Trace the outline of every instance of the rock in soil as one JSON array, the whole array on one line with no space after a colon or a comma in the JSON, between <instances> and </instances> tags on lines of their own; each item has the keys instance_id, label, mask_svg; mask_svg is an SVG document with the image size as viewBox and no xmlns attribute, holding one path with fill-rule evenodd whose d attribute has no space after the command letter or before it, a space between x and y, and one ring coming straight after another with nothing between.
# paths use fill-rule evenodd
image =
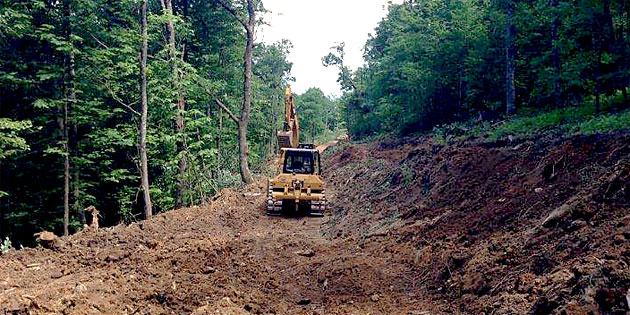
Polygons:
<instances>
[{"instance_id":1,"label":"rock in soil","mask_svg":"<svg viewBox=\"0 0 630 315\"><path fill-rule=\"evenodd\" d=\"M313 250L309 249L305 250L304 250L296 252L296 254L302 256L307 257L311 257L315 256L315 252Z\"/></svg>"}]
</instances>

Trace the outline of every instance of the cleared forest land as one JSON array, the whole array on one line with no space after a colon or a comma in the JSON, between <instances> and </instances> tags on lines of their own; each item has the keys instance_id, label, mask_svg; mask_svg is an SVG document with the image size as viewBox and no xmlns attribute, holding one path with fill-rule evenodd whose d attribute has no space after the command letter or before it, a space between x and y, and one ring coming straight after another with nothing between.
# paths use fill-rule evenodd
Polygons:
<instances>
[{"instance_id":1,"label":"cleared forest land","mask_svg":"<svg viewBox=\"0 0 630 315\"><path fill-rule=\"evenodd\" d=\"M583 314L588 313L627 314L630 295L630 134L619 134L521 139L513 142L462 142L446 145L426 137L359 144L340 142L325 154L325 177L330 186L331 212L324 218L281 218L264 216L264 179L242 190L224 190L211 205L163 213L147 221L83 232L60 240L55 249L14 250L0 257L0 309L7 314L80 314L103 313L142 314L449 314Z\"/></svg>"}]
</instances>

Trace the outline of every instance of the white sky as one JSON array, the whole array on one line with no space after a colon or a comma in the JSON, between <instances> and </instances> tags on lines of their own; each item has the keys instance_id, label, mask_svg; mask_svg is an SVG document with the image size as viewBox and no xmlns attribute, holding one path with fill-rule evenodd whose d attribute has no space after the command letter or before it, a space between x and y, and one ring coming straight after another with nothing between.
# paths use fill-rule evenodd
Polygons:
<instances>
[{"instance_id":1,"label":"white sky","mask_svg":"<svg viewBox=\"0 0 630 315\"><path fill-rule=\"evenodd\" d=\"M263 26L257 32L257 40L267 43L273 43L283 39L289 39L294 46L288 58L293 63L292 76L297 79L292 85L293 92L302 93L310 87L318 87L328 95L333 94L337 96L341 94L340 87L336 81L338 70L332 66L327 68L322 65L321 58L329 53L332 46L338 42L345 42L346 64L353 70L363 64L363 47L368 37L368 33L374 33L374 29L387 12L388 2L401 3L401 0L263 0L265 8L272 12L265 16L265 21L271 26Z\"/></svg>"}]
</instances>

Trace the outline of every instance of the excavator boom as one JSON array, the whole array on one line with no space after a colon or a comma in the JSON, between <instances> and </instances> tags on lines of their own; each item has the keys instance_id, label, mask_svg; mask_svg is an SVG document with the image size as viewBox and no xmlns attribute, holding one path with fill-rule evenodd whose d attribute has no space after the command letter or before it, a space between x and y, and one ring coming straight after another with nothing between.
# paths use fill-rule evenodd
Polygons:
<instances>
[{"instance_id":1,"label":"excavator boom","mask_svg":"<svg viewBox=\"0 0 630 315\"><path fill-rule=\"evenodd\" d=\"M297 148L299 144L299 123L293 98L290 86L288 84L285 90L285 120L283 130L277 132L278 145L280 149L287 148Z\"/></svg>"}]
</instances>

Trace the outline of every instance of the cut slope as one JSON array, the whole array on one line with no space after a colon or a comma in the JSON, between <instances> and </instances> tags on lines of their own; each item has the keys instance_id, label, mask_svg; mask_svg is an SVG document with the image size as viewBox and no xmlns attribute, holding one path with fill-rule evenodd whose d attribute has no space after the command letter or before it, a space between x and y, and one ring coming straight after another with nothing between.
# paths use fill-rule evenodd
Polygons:
<instances>
[{"instance_id":1,"label":"cut slope","mask_svg":"<svg viewBox=\"0 0 630 315\"><path fill-rule=\"evenodd\" d=\"M383 247L398 254L399 263L407 265L417 293L429 296L435 301L449 300L448 307L441 311L474 314L556 313L581 314L591 311L595 313L627 314L630 285L630 136L621 133L613 135L577 136L565 139L534 139L517 143L466 143L450 146L439 145L428 139L419 139L350 146L329 156L327 176L333 187L331 203L337 206L332 220L327 225L327 235L354 239L365 248Z\"/></svg>"}]
</instances>

